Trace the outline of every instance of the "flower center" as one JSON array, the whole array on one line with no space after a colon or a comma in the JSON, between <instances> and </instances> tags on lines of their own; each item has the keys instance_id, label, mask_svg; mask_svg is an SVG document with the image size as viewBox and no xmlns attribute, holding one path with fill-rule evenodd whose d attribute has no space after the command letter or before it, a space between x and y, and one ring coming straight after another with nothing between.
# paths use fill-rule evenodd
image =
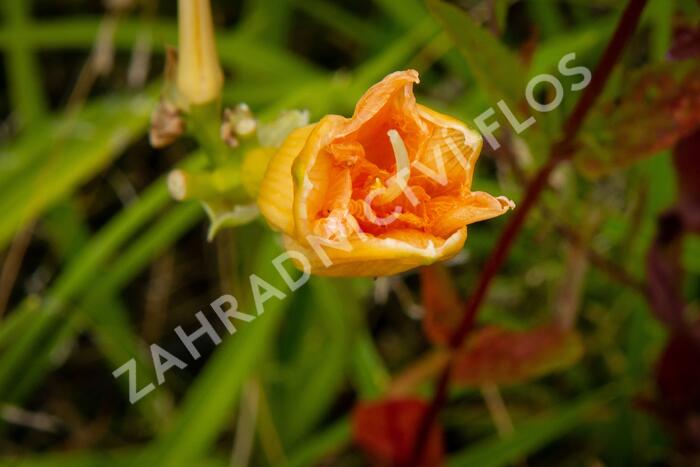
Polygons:
<instances>
[{"instance_id":1,"label":"flower center","mask_svg":"<svg viewBox=\"0 0 700 467\"><path fill-rule=\"evenodd\" d=\"M377 196L376 201L381 204L386 204L391 202L398 198L402 193L407 191L408 183L410 176L410 162L408 152L405 144L401 136L398 131L394 129L390 129L387 134L391 144L394 156L396 169L396 174L387 181L387 189Z\"/></svg>"}]
</instances>

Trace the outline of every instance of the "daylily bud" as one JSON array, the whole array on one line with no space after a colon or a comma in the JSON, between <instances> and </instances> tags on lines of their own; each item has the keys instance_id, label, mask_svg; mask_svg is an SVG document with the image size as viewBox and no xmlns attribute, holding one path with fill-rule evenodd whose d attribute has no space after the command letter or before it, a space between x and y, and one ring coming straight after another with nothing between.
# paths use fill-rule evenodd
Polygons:
<instances>
[{"instance_id":1,"label":"daylily bud","mask_svg":"<svg viewBox=\"0 0 700 467\"><path fill-rule=\"evenodd\" d=\"M179 0L178 4L179 30L179 53L177 71L177 87L182 97L191 105L201 105L212 101L219 97L223 83L223 75L219 63L215 40L211 10L209 0Z\"/></svg>"},{"instance_id":2,"label":"daylily bud","mask_svg":"<svg viewBox=\"0 0 700 467\"><path fill-rule=\"evenodd\" d=\"M514 206L511 200L471 190L473 171L482 146L482 139L479 134L459 121L417 104L411 86L419 81L417 71L409 70L391 74L367 91L358 103L352 119L330 114L316 124L297 129L289 135L269 164L260 189L258 204L263 215L272 226L284 233L286 246L305 255L311 264L312 272L320 275L361 276L377 276L394 274L419 266L450 258L460 251L466 239L468 224L501 215Z\"/></svg>"}]
</instances>

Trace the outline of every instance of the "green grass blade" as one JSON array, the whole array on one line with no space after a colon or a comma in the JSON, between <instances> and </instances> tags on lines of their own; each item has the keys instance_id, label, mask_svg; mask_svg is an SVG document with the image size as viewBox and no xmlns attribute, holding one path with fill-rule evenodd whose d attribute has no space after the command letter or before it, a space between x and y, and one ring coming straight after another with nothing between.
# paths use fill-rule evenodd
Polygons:
<instances>
[{"instance_id":1,"label":"green grass blade","mask_svg":"<svg viewBox=\"0 0 700 467\"><path fill-rule=\"evenodd\" d=\"M11 99L14 109L19 115L19 121L25 125L43 117L47 109L47 105L42 84L40 78L42 74L38 63L34 55L30 44L17 38L28 27L31 2L27 0L5 0L1 5L5 15L7 31L16 39L8 42L6 62Z\"/></svg>"},{"instance_id":2,"label":"green grass blade","mask_svg":"<svg viewBox=\"0 0 700 467\"><path fill-rule=\"evenodd\" d=\"M396 23L404 28L411 28L425 16L425 10L419 0L403 0L400 2L393 0L375 0L375 2L380 9L390 18Z\"/></svg>"},{"instance_id":3,"label":"green grass blade","mask_svg":"<svg viewBox=\"0 0 700 467\"><path fill-rule=\"evenodd\" d=\"M478 86L482 90L495 114L491 120L499 119L502 128L509 128L510 124L505 118L503 112L498 106L501 100L516 117L522 123L532 115L528 107L522 105L525 100L525 93L527 86L527 72L520 59L497 38L487 30L476 23L467 12L452 4L439 0L428 0L429 9L442 25L469 65L471 73ZM551 125L548 119L540 119L520 135L529 143L531 153L537 158L543 158L549 146L549 139L558 131L558 127Z\"/></svg>"},{"instance_id":4,"label":"green grass blade","mask_svg":"<svg viewBox=\"0 0 700 467\"><path fill-rule=\"evenodd\" d=\"M0 226L0 250L4 247L12 236L20 227L90 178L103 168L127 146L146 131L155 99L142 95L135 97L109 97L93 104L78 115L56 119L48 134L32 135L36 138L45 138L47 151L37 158L28 157L29 164L12 164L10 170L0 175L5 182L0 186L0 211L5 216ZM5 148L5 154L1 157L22 158L22 154L14 153L14 148Z\"/></svg>"},{"instance_id":5,"label":"green grass blade","mask_svg":"<svg viewBox=\"0 0 700 467\"><path fill-rule=\"evenodd\" d=\"M5 394L16 372L20 370L25 357L30 355L36 343L40 341L42 335L50 324L80 292L91 286L93 279L104 265L135 232L154 217L171 201L163 180L159 181L145 191L141 198L114 217L110 223L98 233L79 255L74 258L55 282L43 300L41 318L34 321L31 330L21 337L8 349L0 362L0 394Z\"/></svg>"},{"instance_id":6,"label":"green grass blade","mask_svg":"<svg viewBox=\"0 0 700 467\"><path fill-rule=\"evenodd\" d=\"M205 368L189 390L172 427L155 444L152 451L141 460L141 465L178 466L188 466L208 450L221 431L232 423L235 405L239 398L241 389L245 381L255 370L256 363L272 344L275 331L289 302L289 297L285 300L273 299L265 303L265 313L244 326L237 325L238 331L231 336L227 336L209 360ZM270 262L280 251L273 241L268 237L264 244L265 251L258 255L258 262L252 270L262 278L280 290L288 291ZM243 312L250 313L255 311L241 308ZM247 302L238 297L241 304Z\"/></svg>"},{"instance_id":7,"label":"green grass blade","mask_svg":"<svg viewBox=\"0 0 700 467\"><path fill-rule=\"evenodd\" d=\"M323 459L323 457L344 446L348 443L351 437L351 428L349 419L342 419L334 424L330 427L306 441L302 447L292 453L289 458L286 465L288 467L302 467L319 464Z\"/></svg>"},{"instance_id":8,"label":"green grass blade","mask_svg":"<svg viewBox=\"0 0 700 467\"><path fill-rule=\"evenodd\" d=\"M0 463L14 467L121 467L134 465L141 452L134 449L126 450L104 451L85 451L53 453L28 457L17 459L5 458L7 459L0 459ZM226 467L230 464L224 459L219 459L215 458L198 459L196 463L197 467Z\"/></svg>"},{"instance_id":9,"label":"green grass blade","mask_svg":"<svg viewBox=\"0 0 700 467\"><path fill-rule=\"evenodd\" d=\"M481 442L469 447L463 452L451 456L448 462L448 466L459 467L498 467L510 465L536 451L551 442L566 435L573 430L585 423L586 416L593 410L604 406L619 395L620 389L613 387L607 387L568 406L556 409L552 415L528 421L517 427L514 433L505 438L497 437Z\"/></svg>"},{"instance_id":10,"label":"green grass blade","mask_svg":"<svg viewBox=\"0 0 700 467\"><path fill-rule=\"evenodd\" d=\"M359 317L362 312L358 296L342 281L318 277L313 277L300 296L306 295L309 299L295 300L295 315L300 312L303 323L294 323L298 336L282 352L292 354L292 359L279 363L286 369L285 390L276 417L281 435L287 446L297 446L318 423L336 399L348 376Z\"/></svg>"},{"instance_id":11,"label":"green grass blade","mask_svg":"<svg viewBox=\"0 0 700 467\"><path fill-rule=\"evenodd\" d=\"M381 396L387 388L391 378L389 373L383 363L376 347L368 331L364 329L356 338L353 349L352 366L352 380L361 399L371 399Z\"/></svg>"},{"instance_id":12,"label":"green grass blade","mask_svg":"<svg viewBox=\"0 0 700 467\"><path fill-rule=\"evenodd\" d=\"M246 77L257 77L264 76L277 79L281 76L288 78L309 78L320 75L320 71L308 61L280 48L271 47L253 37L236 32L217 35L217 41L221 62L226 67L237 71ZM38 50L82 49L87 50L92 48L99 31L102 19L93 17L74 17L30 23L19 33L7 28L0 29L0 48L5 49L12 47L14 43L21 42ZM175 22L165 20L144 22L140 20L121 19L117 25L114 36L114 47L119 50L131 50L142 35L148 33L154 44L154 52L162 53L167 45L177 43L177 30Z\"/></svg>"},{"instance_id":13,"label":"green grass blade","mask_svg":"<svg viewBox=\"0 0 700 467\"><path fill-rule=\"evenodd\" d=\"M439 26L432 18L423 16L422 20L409 31L368 60L355 71L351 91L347 96L348 103L354 105L355 101L363 94L368 87L381 79L389 73L404 66L417 50L429 42L439 32Z\"/></svg>"},{"instance_id":14,"label":"green grass blade","mask_svg":"<svg viewBox=\"0 0 700 467\"><path fill-rule=\"evenodd\" d=\"M532 77L545 73L556 73L559 60L568 53L576 53L578 62L585 55L603 44L612 31L615 23L613 18L604 18L583 27L557 36L540 44L534 54L530 65L528 77Z\"/></svg>"},{"instance_id":15,"label":"green grass blade","mask_svg":"<svg viewBox=\"0 0 700 467\"><path fill-rule=\"evenodd\" d=\"M301 0L294 3L295 7L319 22L338 32L351 41L358 42L364 46L376 49L387 41L387 36L383 31L364 19L352 14L336 4L326 0Z\"/></svg>"},{"instance_id":16,"label":"green grass blade","mask_svg":"<svg viewBox=\"0 0 700 467\"><path fill-rule=\"evenodd\" d=\"M31 325L32 322L36 320L40 306L40 300L34 296L30 296L25 298L23 302L19 304L15 310L3 319L0 323L0 351L5 350L13 344L15 338L24 334Z\"/></svg>"},{"instance_id":17,"label":"green grass blade","mask_svg":"<svg viewBox=\"0 0 700 467\"><path fill-rule=\"evenodd\" d=\"M132 330L125 318L127 313L118 303L109 301L122 287L201 218L203 214L201 208L196 203L188 203L175 208L130 246L111 266L106 274L99 275L99 280L93 281L89 295L79 307L74 306L37 316L16 347L33 350L30 355L10 352L12 361L17 363L31 359L32 364L20 376L13 379L13 384L5 389L6 400L20 402L41 380L51 367L51 355L66 345L87 326L96 337L98 346L112 370L134 357L137 363L137 371L141 381L153 379L149 361L141 354ZM170 405L165 394L160 392L139 405L156 430L163 428L164 407ZM2 369L9 365L3 362ZM128 389L123 380L124 390Z\"/></svg>"},{"instance_id":18,"label":"green grass blade","mask_svg":"<svg viewBox=\"0 0 700 467\"><path fill-rule=\"evenodd\" d=\"M673 18L676 4L676 0L651 0L647 7L642 21L648 23L650 27L650 35L649 39L652 59L656 62L660 62L665 60L670 49L673 33Z\"/></svg>"},{"instance_id":19,"label":"green grass blade","mask_svg":"<svg viewBox=\"0 0 700 467\"><path fill-rule=\"evenodd\" d=\"M478 85L489 98L491 104L495 106L498 101L503 100L515 112L519 104L524 98L524 93L527 84L525 68L514 53L510 50L488 31L480 26L471 18L467 12L454 5L438 0L429 0L428 4L431 11L442 25L468 63L472 73Z\"/></svg>"},{"instance_id":20,"label":"green grass blade","mask_svg":"<svg viewBox=\"0 0 700 467\"><path fill-rule=\"evenodd\" d=\"M544 38L551 38L557 36L562 33L565 27L565 23L560 10L562 4L549 2L544 0L529 0L526 4L530 14L532 23L537 25L541 32Z\"/></svg>"}]
</instances>

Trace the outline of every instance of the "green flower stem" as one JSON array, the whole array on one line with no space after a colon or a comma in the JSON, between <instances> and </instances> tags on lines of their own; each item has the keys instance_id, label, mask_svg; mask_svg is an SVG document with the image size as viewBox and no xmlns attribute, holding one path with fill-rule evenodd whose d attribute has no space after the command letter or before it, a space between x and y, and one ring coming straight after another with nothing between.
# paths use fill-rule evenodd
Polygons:
<instances>
[{"instance_id":1,"label":"green flower stem","mask_svg":"<svg viewBox=\"0 0 700 467\"><path fill-rule=\"evenodd\" d=\"M220 135L221 122L220 101L216 100L202 105L191 106L187 114L188 129L192 135L198 142L209 158L212 167L217 167L231 162L233 151L223 141Z\"/></svg>"},{"instance_id":2,"label":"green flower stem","mask_svg":"<svg viewBox=\"0 0 700 467\"><path fill-rule=\"evenodd\" d=\"M204 200L218 198L224 196L228 199L235 200L246 200L248 196L242 185L240 166L236 163L231 163L208 172L179 169L172 171L168 177L168 187L172 196L177 200L195 199Z\"/></svg>"}]
</instances>

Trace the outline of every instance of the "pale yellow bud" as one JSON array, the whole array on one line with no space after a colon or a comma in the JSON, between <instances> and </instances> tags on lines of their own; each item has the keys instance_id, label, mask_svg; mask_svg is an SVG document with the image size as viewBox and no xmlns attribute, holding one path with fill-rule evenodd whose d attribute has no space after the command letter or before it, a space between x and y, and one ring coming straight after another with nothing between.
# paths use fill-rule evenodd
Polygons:
<instances>
[{"instance_id":1,"label":"pale yellow bud","mask_svg":"<svg viewBox=\"0 0 700 467\"><path fill-rule=\"evenodd\" d=\"M215 40L211 9L209 0L179 0L178 6L179 26L179 53L177 69L177 88L182 97L191 105L201 105L212 101L219 97L223 83L223 76L218 57Z\"/></svg>"}]
</instances>

